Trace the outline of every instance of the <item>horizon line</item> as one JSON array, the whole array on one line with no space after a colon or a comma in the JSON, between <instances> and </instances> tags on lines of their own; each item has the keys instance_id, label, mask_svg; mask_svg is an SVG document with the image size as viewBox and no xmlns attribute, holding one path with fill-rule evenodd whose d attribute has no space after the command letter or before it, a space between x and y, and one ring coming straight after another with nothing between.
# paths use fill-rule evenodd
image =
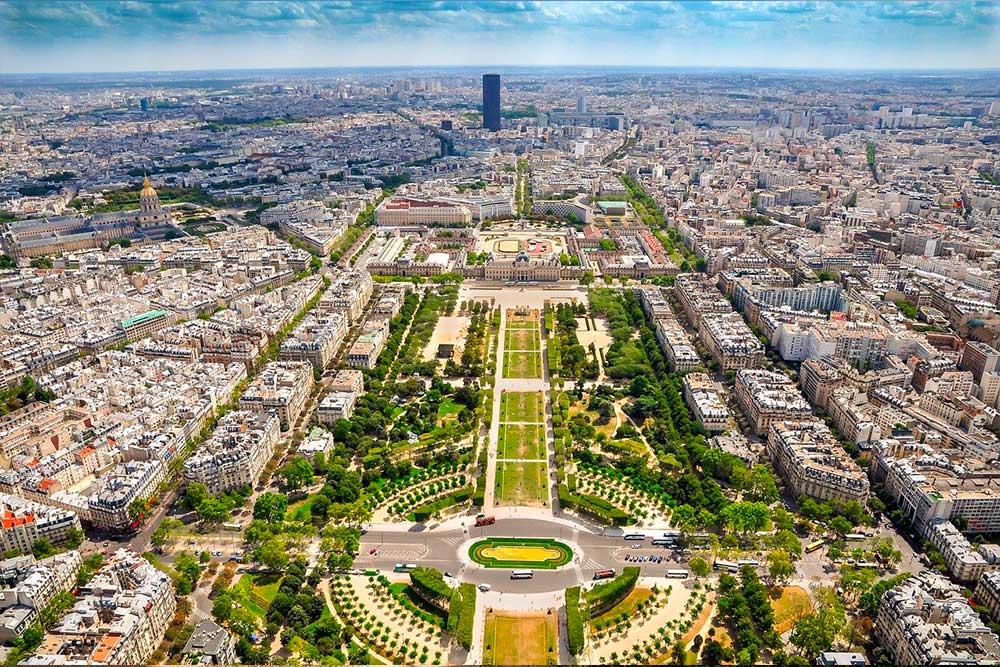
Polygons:
<instances>
[{"instance_id":1,"label":"horizon line","mask_svg":"<svg viewBox=\"0 0 1000 667\"><path fill-rule=\"evenodd\" d=\"M340 70L371 70L478 69L485 71L500 69L555 69L590 68L640 71L649 70L761 71L828 72L863 73L979 73L1000 72L1000 67L994 66L973 67L840 67L756 65L641 65L587 64L472 64L468 65L440 64L398 65L331 65L272 67L210 67L166 69L79 70L75 71L0 71L0 77L11 76L65 76L88 75L156 74L227 72L262 72Z\"/></svg>"}]
</instances>

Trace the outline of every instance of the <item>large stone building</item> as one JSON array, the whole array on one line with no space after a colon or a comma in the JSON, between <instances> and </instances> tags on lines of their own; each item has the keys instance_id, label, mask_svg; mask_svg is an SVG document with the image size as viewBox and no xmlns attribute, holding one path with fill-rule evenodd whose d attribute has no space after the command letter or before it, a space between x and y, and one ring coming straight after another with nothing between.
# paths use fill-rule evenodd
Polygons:
<instances>
[{"instance_id":1,"label":"large stone building","mask_svg":"<svg viewBox=\"0 0 1000 667\"><path fill-rule=\"evenodd\" d=\"M823 422L819 421L800 421L789 423L773 423L770 428L767 444L767 451L778 473L795 496L805 495L821 500L855 500L863 504L868 499L869 483L865 472L857 466Z\"/></svg>"},{"instance_id":2,"label":"large stone building","mask_svg":"<svg viewBox=\"0 0 1000 667\"><path fill-rule=\"evenodd\" d=\"M961 588L935 573L922 571L885 593L880 603L875 623L874 633L880 645L888 651L894 664L909 665L968 664L994 664L1000 661L1000 644L996 635L983 623L962 594Z\"/></svg>"},{"instance_id":3,"label":"large stone building","mask_svg":"<svg viewBox=\"0 0 1000 667\"><path fill-rule=\"evenodd\" d=\"M812 416L812 409L795 387L794 383L783 373L760 369L744 369L736 372L735 383L735 394L739 404L755 434L761 436L768 433L772 424L780 422L793 422L807 419Z\"/></svg>"},{"instance_id":4,"label":"large stone building","mask_svg":"<svg viewBox=\"0 0 1000 667\"><path fill-rule=\"evenodd\" d=\"M280 426L276 412L260 413L241 411L235 411L227 414L218 424L213 434L184 464L184 478L188 483L199 482L205 485L208 493L214 495L243 486L255 486L261 473L273 454L280 437Z\"/></svg>"},{"instance_id":5,"label":"large stone building","mask_svg":"<svg viewBox=\"0 0 1000 667\"><path fill-rule=\"evenodd\" d=\"M10 224L0 239L6 252L16 258L26 258L63 253L90 248L99 248L116 239L127 238L160 240L171 227L171 213L161 205L158 193L151 185L149 179L145 178L139 197L139 208L135 209L98 214L88 217L77 215L28 220Z\"/></svg>"},{"instance_id":6,"label":"large stone building","mask_svg":"<svg viewBox=\"0 0 1000 667\"><path fill-rule=\"evenodd\" d=\"M267 364L245 391L239 400L239 409L255 412L263 416L271 412L275 413L280 421L283 431L292 427L304 408L313 384L313 367L306 361L280 361Z\"/></svg>"},{"instance_id":7,"label":"large stone building","mask_svg":"<svg viewBox=\"0 0 1000 667\"><path fill-rule=\"evenodd\" d=\"M30 501L16 496L0 493L0 548L3 552L16 551L23 553L31 553L34 544L39 540L46 540L53 545L62 545L70 535L71 530L81 531L80 521L75 512Z\"/></svg>"}]
</instances>

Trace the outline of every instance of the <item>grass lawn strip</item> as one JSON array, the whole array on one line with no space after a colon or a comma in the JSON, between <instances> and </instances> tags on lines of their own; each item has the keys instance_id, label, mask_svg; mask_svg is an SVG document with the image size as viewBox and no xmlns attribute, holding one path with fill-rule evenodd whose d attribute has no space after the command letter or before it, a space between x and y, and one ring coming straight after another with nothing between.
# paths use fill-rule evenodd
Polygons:
<instances>
[{"instance_id":1,"label":"grass lawn strip","mask_svg":"<svg viewBox=\"0 0 1000 667\"><path fill-rule=\"evenodd\" d=\"M515 505L524 504L542 505L548 500L546 476L547 464L543 462L516 462L498 461L495 493L502 503Z\"/></svg>"},{"instance_id":2,"label":"grass lawn strip","mask_svg":"<svg viewBox=\"0 0 1000 667\"><path fill-rule=\"evenodd\" d=\"M572 561L572 552L569 547L555 540L539 538L513 538L491 537L476 542L470 547L469 555L472 560L488 568L516 569L520 568L533 569L554 569Z\"/></svg>"},{"instance_id":3,"label":"grass lawn strip","mask_svg":"<svg viewBox=\"0 0 1000 667\"><path fill-rule=\"evenodd\" d=\"M533 665L556 664L558 660L558 653L556 615L523 616L501 615L491 613L487 615L484 640L485 644L484 662L495 665L529 664Z\"/></svg>"},{"instance_id":4,"label":"grass lawn strip","mask_svg":"<svg viewBox=\"0 0 1000 667\"><path fill-rule=\"evenodd\" d=\"M541 425L526 424L528 425L502 425L500 429L499 458L509 460L545 460L545 443Z\"/></svg>"},{"instance_id":5,"label":"grass lawn strip","mask_svg":"<svg viewBox=\"0 0 1000 667\"><path fill-rule=\"evenodd\" d=\"M615 606L609 610L590 620L591 627L596 627L596 623L611 621L619 617L623 614L630 618L634 614L639 604L650 597L653 592L649 589L645 589L635 588L628 596Z\"/></svg>"},{"instance_id":6,"label":"grass lawn strip","mask_svg":"<svg viewBox=\"0 0 1000 667\"><path fill-rule=\"evenodd\" d=\"M501 423L515 422L534 423L540 423L544 421L541 408L542 396L539 392L502 392Z\"/></svg>"}]
</instances>

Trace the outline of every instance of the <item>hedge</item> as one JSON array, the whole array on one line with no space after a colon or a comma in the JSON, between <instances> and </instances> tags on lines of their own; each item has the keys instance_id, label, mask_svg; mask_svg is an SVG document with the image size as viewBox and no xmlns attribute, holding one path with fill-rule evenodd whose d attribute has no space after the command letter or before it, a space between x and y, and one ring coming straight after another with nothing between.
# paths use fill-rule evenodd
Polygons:
<instances>
[{"instance_id":1,"label":"hedge","mask_svg":"<svg viewBox=\"0 0 1000 667\"><path fill-rule=\"evenodd\" d=\"M433 568L419 567L410 572L410 577L413 590L422 598L430 604L446 612L449 611L449 604L453 594L453 589L444 581L442 573Z\"/></svg>"},{"instance_id":2,"label":"hedge","mask_svg":"<svg viewBox=\"0 0 1000 667\"><path fill-rule=\"evenodd\" d=\"M596 586L585 594L589 608L589 612L592 617L597 616L611 609L627 597L635 587L639 576L640 568L635 566L623 568L622 574L610 581Z\"/></svg>"},{"instance_id":3,"label":"hedge","mask_svg":"<svg viewBox=\"0 0 1000 667\"><path fill-rule=\"evenodd\" d=\"M472 583L462 583L457 591L459 595L459 605L456 640L465 650L470 650L473 638L473 628L475 617L477 589ZM449 619L449 628L451 623L451 613Z\"/></svg>"},{"instance_id":4,"label":"hedge","mask_svg":"<svg viewBox=\"0 0 1000 667\"><path fill-rule=\"evenodd\" d=\"M591 515L614 525L621 526L627 525L630 521L629 515L606 501L593 495L572 493L565 484L558 484L558 494L560 505L563 509L574 509Z\"/></svg>"},{"instance_id":5,"label":"hedge","mask_svg":"<svg viewBox=\"0 0 1000 667\"><path fill-rule=\"evenodd\" d=\"M411 513L412 520L419 523L424 522L433 516L433 514L442 510L462 503L468 500L472 497L474 490L470 487L465 487L439 499L415 508Z\"/></svg>"},{"instance_id":6,"label":"hedge","mask_svg":"<svg viewBox=\"0 0 1000 667\"><path fill-rule=\"evenodd\" d=\"M486 476L483 472L476 480L476 487L471 499L472 506L483 508L486 488Z\"/></svg>"},{"instance_id":7,"label":"hedge","mask_svg":"<svg viewBox=\"0 0 1000 667\"><path fill-rule=\"evenodd\" d=\"M567 622L567 635L569 651L573 655L579 655L582 651L584 647L584 615L581 611L580 606L580 596L581 590L579 586L574 586L565 590Z\"/></svg>"}]
</instances>

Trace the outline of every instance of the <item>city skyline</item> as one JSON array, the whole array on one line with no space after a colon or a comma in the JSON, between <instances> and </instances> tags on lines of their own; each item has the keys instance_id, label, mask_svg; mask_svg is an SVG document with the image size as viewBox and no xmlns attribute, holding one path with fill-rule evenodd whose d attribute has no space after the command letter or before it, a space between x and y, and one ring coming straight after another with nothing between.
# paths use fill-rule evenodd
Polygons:
<instances>
[{"instance_id":1,"label":"city skyline","mask_svg":"<svg viewBox=\"0 0 1000 667\"><path fill-rule=\"evenodd\" d=\"M722 67L871 70L984 69L1000 63L1000 5L984 2L830 2L711 3L707 2L620 3L570 2L257 2L253 3L127 2L23 2L14 0L0 3L0 73L51 73L336 67L451 66L465 65L552 66Z\"/></svg>"}]
</instances>

